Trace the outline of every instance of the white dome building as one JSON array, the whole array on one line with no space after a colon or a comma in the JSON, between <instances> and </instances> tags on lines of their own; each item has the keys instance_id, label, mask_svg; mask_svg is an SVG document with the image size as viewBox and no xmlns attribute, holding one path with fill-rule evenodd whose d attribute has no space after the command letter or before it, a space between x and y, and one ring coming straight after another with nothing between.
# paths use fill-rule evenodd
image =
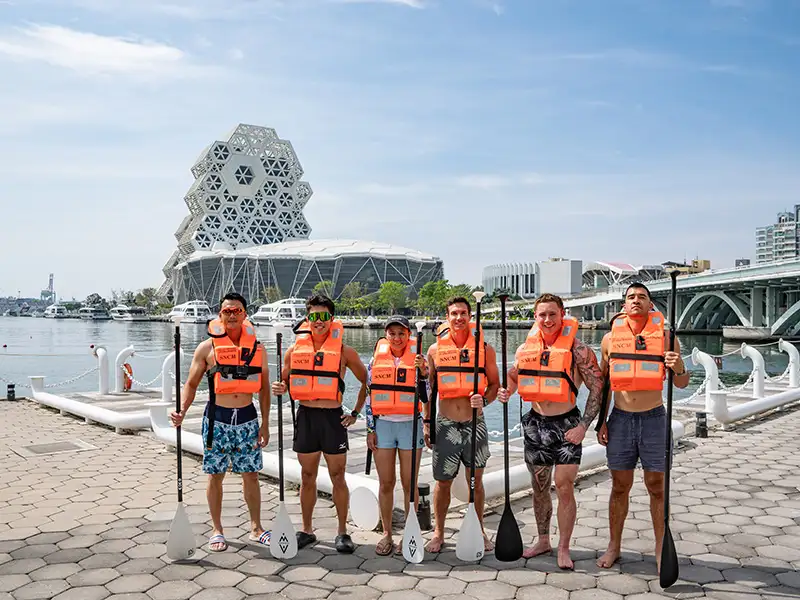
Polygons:
<instances>
[{"instance_id":1,"label":"white dome building","mask_svg":"<svg viewBox=\"0 0 800 600\"><path fill-rule=\"evenodd\" d=\"M282 297L303 297L309 295L316 284L325 280L333 282L333 297L337 298L348 283L359 281L368 293L375 292L385 281L397 281L409 287L414 295L426 282L444 277L442 260L437 257L410 249L378 242L351 240L308 240L311 229L302 211L313 192L309 184L301 180L303 170L289 141L279 139L274 129L240 124L225 142L217 141L206 148L192 169L195 180L184 199L190 212L175 233L179 245L164 267L165 282L159 291L177 304L192 300L204 300L213 308L227 291L238 291L251 303L263 298L266 288L279 288Z\"/></svg>"}]
</instances>

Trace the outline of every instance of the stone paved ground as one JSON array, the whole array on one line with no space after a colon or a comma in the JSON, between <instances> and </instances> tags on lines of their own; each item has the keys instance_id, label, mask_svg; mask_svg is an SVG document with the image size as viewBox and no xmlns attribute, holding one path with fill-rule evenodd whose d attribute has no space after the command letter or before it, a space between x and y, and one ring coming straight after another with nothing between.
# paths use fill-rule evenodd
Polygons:
<instances>
[{"instance_id":1,"label":"stone paved ground","mask_svg":"<svg viewBox=\"0 0 800 600\"><path fill-rule=\"evenodd\" d=\"M0 596L0 600L48 598L86 600L109 598L119 600L319 598L405 600L440 598L595 600L654 600L662 595L746 600L800 597L800 412L796 408L728 432L711 432L709 439L689 439L675 461L672 526L681 560L681 580L666 593L659 588L651 549L653 543L646 494L639 478L635 487L625 533L623 561L610 570L599 572L594 560L606 544L606 502L609 489L608 472L600 472L578 481L579 520L575 530L575 573L560 572L551 555L504 565L489 555L478 566L456 560L452 543L437 558L429 555L422 565L409 565L400 558L377 558L373 550L379 534L356 531L353 538L360 544L354 555L338 556L331 546L335 523L331 502L320 499L316 513L319 543L286 563L271 559L267 550L246 542L247 516L236 475L228 478L223 516L231 549L221 554L200 552L192 564L171 564L165 555L165 539L175 507L174 455L148 436L121 436L26 403L0 403ZM184 458L186 503L201 545L208 532L203 477L195 458ZM49 456L24 458L11 450L29 444L80 438L99 449ZM528 543L536 528L527 497L513 503ZM275 487L264 481L262 488L265 525L276 505ZM290 512L299 513L296 492L288 495ZM497 513L486 516L492 527L500 520ZM451 524L458 527L461 515L452 515Z\"/></svg>"}]
</instances>

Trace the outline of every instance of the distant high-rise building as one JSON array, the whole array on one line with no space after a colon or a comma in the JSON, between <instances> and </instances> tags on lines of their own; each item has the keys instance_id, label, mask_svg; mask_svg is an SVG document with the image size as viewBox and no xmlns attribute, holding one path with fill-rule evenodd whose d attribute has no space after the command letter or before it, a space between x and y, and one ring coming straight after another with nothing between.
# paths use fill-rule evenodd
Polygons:
<instances>
[{"instance_id":1,"label":"distant high-rise building","mask_svg":"<svg viewBox=\"0 0 800 600\"><path fill-rule=\"evenodd\" d=\"M756 260L757 264L796 258L800 255L798 228L800 224L800 204L796 204L791 212L787 211L778 213L776 224L756 228Z\"/></svg>"}]
</instances>

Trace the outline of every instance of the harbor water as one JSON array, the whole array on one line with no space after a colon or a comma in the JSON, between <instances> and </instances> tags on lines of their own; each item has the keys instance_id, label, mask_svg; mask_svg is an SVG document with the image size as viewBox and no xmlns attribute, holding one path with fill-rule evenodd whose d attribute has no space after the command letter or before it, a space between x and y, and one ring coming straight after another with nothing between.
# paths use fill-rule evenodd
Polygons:
<instances>
[{"instance_id":1,"label":"harbor water","mask_svg":"<svg viewBox=\"0 0 800 600\"><path fill-rule=\"evenodd\" d=\"M75 380L80 375L95 368L98 362L91 354L91 345L103 345L107 350L111 367L118 352L131 344L137 353L127 361L132 367L135 380L159 389L161 384L159 377L163 360L172 349L174 325L163 322L138 322L62 320L10 317L0 318L0 398L4 398L7 382L16 383L16 397L28 396L29 375L43 375L51 393L98 390L98 375L95 371ZM693 364L688 357L694 347L713 355L724 355L720 372L720 381L729 386L743 383L749 375L752 363L736 352L741 344L726 341L720 336L696 335L678 335L681 351L691 375L690 386L685 389L675 388L674 397L676 403L689 397L703 382L704 368ZM198 343L207 338L205 325L183 323L181 327L182 348L185 354L182 363L182 380L186 380L193 351ZM354 347L366 364L382 331L373 329L345 329L345 343ZM768 375L777 375L785 371L789 357L772 344L758 347L765 357ZM258 337L266 346L272 368L270 376L275 377L276 336L274 327L257 327ZM511 365L515 350L523 341L527 332L523 330L507 330L507 361ZM485 409L489 430L502 430L502 411L498 402ZM578 336L598 353L604 331L581 329ZM345 405L350 408L354 406L359 385L349 370L346 377ZM500 366L501 335L499 330L486 330L485 340L496 349ZM516 395L510 403L509 424L512 428L519 420L519 401ZM433 341L432 332L424 330L423 343L426 349ZM295 337L284 327L284 350ZM583 407L588 391L582 386L578 406ZM112 372L110 380L113 389L114 376ZM201 390L207 386L203 380Z\"/></svg>"}]
</instances>

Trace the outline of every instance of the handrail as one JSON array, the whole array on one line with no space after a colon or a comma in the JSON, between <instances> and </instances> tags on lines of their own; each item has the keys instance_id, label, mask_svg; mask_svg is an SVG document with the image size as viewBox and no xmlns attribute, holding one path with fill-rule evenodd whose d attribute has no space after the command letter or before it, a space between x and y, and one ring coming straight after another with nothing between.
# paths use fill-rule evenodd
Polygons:
<instances>
[{"instance_id":1,"label":"handrail","mask_svg":"<svg viewBox=\"0 0 800 600\"><path fill-rule=\"evenodd\" d=\"M756 349L743 342L740 350L742 358L750 358L753 363L752 377L753 383L753 398L764 398L764 385L766 377L766 369L763 355Z\"/></svg>"}]
</instances>

